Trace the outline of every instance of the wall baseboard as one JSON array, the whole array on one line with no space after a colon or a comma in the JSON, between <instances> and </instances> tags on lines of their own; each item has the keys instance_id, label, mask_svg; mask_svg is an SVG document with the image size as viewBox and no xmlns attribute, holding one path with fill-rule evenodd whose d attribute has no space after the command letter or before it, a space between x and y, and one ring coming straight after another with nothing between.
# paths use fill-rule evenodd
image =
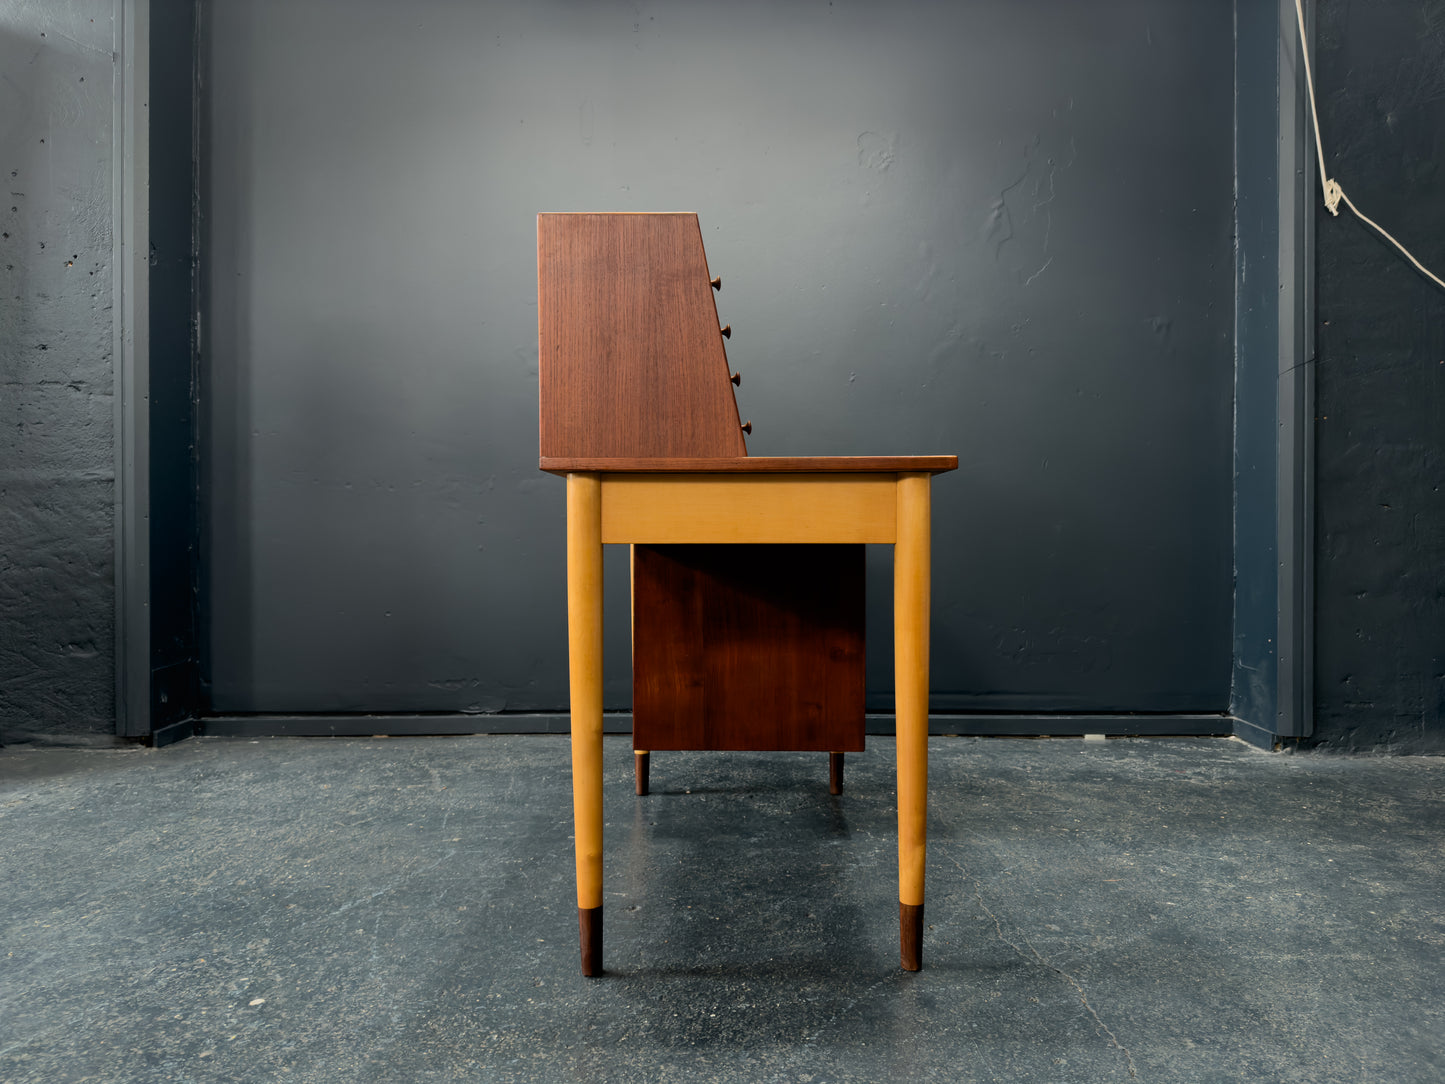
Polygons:
<instances>
[{"instance_id":1,"label":"wall baseboard","mask_svg":"<svg viewBox=\"0 0 1445 1084\"><path fill-rule=\"evenodd\" d=\"M155 748L162 748L196 735L201 731L202 721L194 719L186 719L162 727L151 733L149 744Z\"/></svg>"},{"instance_id":2,"label":"wall baseboard","mask_svg":"<svg viewBox=\"0 0 1445 1084\"><path fill-rule=\"evenodd\" d=\"M567 734L570 720L565 713L470 714L431 714L383 714L219 715L176 726L191 726L197 735L230 737L315 736L359 737L506 734ZM1223 714L935 714L930 717L931 735L999 736L1080 736L1088 733L1115 736L1227 736L1235 733L1236 721ZM894 716L890 713L870 713L866 719L867 734L890 737L894 732ZM603 714L604 734L629 734L632 721L630 712L616 712Z\"/></svg>"},{"instance_id":3,"label":"wall baseboard","mask_svg":"<svg viewBox=\"0 0 1445 1084\"><path fill-rule=\"evenodd\" d=\"M1251 745L1267 751L1272 751L1279 748L1283 739L1273 731L1264 728L1240 718L1233 717L1225 720L1232 724L1234 736Z\"/></svg>"},{"instance_id":4,"label":"wall baseboard","mask_svg":"<svg viewBox=\"0 0 1445 1084\"><path fill-rule=\"evenodd\" d=\"M1038 737L1076 737L1088 734L1100 734L1117 737L1132 736L1216 736L1233 734L1231 720L1223 713L1157 714L1153 713L1031 714L934 714L930 715L930 735ZM867 734L894 734L894 716L890 714L868 715Z\"/></svg>"}]
</instances>

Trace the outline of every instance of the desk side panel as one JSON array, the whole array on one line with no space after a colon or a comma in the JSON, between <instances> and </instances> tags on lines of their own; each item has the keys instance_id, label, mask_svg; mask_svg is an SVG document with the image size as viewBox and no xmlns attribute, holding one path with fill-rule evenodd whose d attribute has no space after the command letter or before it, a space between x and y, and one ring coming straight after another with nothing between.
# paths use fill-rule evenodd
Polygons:
<instances>
[{"instance_id":1,"label":"desk side panel","mask_svg":"<svg viewBox=\"0 0 1445 1084\"><path fill-rule=\"evenodd\" d=\"M620 475L602 475L602 534L604 543L892 543L896 536L896 485L894 475L852 474L798 475Z\"/></svg>"},{"instance_id":2,"label":"desk side panel","mask_svg":"<svg viewBox=\"0 0 1445 1084\"><path fill-rule=\"evenodd\" d=\"M697 218L694 214L539 214L538 221L539 420L541 457L609 457L746 456Z\"/></svg>"}]
</instances>

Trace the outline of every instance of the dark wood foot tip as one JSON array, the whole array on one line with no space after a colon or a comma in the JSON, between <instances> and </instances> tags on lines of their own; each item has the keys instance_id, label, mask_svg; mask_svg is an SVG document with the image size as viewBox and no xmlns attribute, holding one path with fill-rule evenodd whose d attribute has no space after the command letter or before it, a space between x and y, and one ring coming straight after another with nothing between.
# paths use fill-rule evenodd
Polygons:
<instances>
[{"instance_id":1,"label":"dark wood foot tip","mask_svg":"<svg viewBox=\"0 0 1445 1084\"><path fill-rule=\"evenodd\" d=\"M587 977L596 977L602 975L602 953L603 941L602 907L578 908L582 974Z\"/></svg>"},{"instance_id":2,"label":"dark wood foot tip","mask_svg":"<svg viewBox=\"0 0 1445 1084\"><path fill-rule=\"evenodd\" d=\"M845 754L840 752L829 752L829 795L839 795L843 794L844 758Z\"/></svg>"},{"instance_id":3,"label":"dark wood foot tip","mask_svg":"<svg viewBox=\"0 0 1445 1084\"><path fill-rule=\"evenodd\" d=\"M649 794L650 754L646 752L635 753L635 791L638 796L645 796Z\"/></svg>"},{"instance_id":4,"label":"dark wood foot tip","mask_svg":"<svg viewBox=\"0 0 1445 1084\"><path fill-rule=\"evenodd\" d=\"M923 916L924 910L923 905L909 905L900 902L900 929L901 963L902 969L915 972L922 969Z\"/></svg>"}]
</instances>

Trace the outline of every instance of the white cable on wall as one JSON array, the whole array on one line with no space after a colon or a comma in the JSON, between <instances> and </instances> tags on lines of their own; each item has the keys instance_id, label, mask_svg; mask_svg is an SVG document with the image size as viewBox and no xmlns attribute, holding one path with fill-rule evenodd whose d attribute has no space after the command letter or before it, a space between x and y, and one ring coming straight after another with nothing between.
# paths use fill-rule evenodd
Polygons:
<instances>
[{"instance_id":1,"label":"white cable on wall","mask_svg":"<svg viewBox=\"0 0 1445 1084\"><path fill-rule=\"evenodd\" d=\"M1301 0L1295 0L1302 55L1304 62L1308 93L1315 134L1315 143L1325 205L1332 215L1338 216L1338 208L1341 201L1362 221L1374 229L1400 251L1412 265L1441 288L1445 290L1445 281L1427 269L1397 240L1382 227L1357 209L1335 180L1327 176L1324 158L1310 64L1310 59Z\"/></svg>"}]
</instances>

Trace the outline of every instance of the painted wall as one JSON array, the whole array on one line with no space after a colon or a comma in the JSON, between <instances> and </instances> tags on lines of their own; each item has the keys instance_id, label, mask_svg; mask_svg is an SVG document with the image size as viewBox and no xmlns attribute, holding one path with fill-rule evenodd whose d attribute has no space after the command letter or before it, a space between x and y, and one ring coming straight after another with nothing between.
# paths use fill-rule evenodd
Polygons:
<instances>
[{"instance_id":1,"label":"painted wall","mask_svg":"<svg viewBox=\"0 0 1445 1084\"><path fill-rule=\"evenodd\" d=\"M1445 293L1422 277L1345 210L1337 220L1318 212L1317 634L1316 743L1336 748L1445 752L1445 375ZM1361 210L1391 231L1437 274L1445 274L1445 210L1441 150L1445 145L1445 7L1417 0L1374 0L1369 4L1319 0L1318 71L1322 133L1331 173Z\"/></svg>"},{"instance_id":2,"label":"painted wall","mask_svg":"<svg viewBox=\"0 0 1445 1084\"><path fill-rule=\"evenodd\" d=\"M112 199L112 0L9 0L0 7L0 348L0 742L39 733L80 737L114 730Z\"/></svg>"},{"instance_id":3,"label":"painted wall","mask_svg":"<svg viewBox=\"0 0 1445 1084\"><path fill-rule=\"evenodd\" d=\"M464 3L459 0L213 0L205 5L203 428L204 673L218 711L560 709L566 698L561 482L537 473L534 213L542 209L699 210L747 417L753 454L958 452L964 468L935 483L934 706L947 710L1223 711L1230 687L1233 280L1233 15L1230 5L1141 0L939 3ZM875 707L890 702L889 555L870 554L870 692ZM613 604L608 632L607 705L628 706L626 606ZM607 589L615 604L627 597L624 555L610 557Z\"/></svg>"}]
</instances>

